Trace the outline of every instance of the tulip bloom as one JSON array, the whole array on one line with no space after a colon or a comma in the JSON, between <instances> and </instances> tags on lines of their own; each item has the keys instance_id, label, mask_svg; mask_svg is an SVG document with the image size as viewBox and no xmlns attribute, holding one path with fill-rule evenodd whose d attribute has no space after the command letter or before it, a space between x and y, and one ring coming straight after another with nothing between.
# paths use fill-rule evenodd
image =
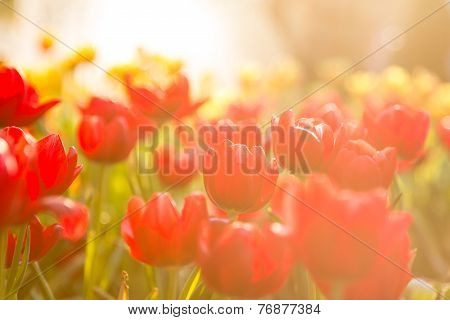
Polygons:
<instances>
[{"instance_id":1,"label":"tulip bloom","mask_svg":"<svg viewBox=\"0 0 450 320\"><path fill-rule=\"evenodd\" d=\"M208 218L208 214L205 197L199 193L193 193L186 197L181 214L178 212L170 195L165 193L155 193L148 203L145 203L143 199L138 197L134 197L129 201L127 212L121 226L122 237L129 247L132 255L135 259L147 264L157 266L175 266L184 265L194 260L197 246L198 235L202 221Z\"/></svg>"},{"instance_id":2,"label":"tulip bloom","mask_svg":"<svg viewBox=\"0 0 450 320\"><path fill-rule=\"evenodd\" d=\"M388 217L391 213L386 204L386 191L379 189L363 192L358 192L336 188L325 176L311 176L305 185L291 179L286 187L280 186L281 194L274 197L280 197L278 206L274 207L274 212L280 215L282 220L293 229L294 237L294 243L297 248L300 259L314 276L332 283L356 281L367 275L375 263L377 256L369 247L379 250ZM290 192L283 192L286 188Z\"/></svg>"},{"instance_id":3,"label":"tulip bloom","mask_svg":"<svg viewBox=\"0 0 450 320\"><path fill-rule=\"evenodd\" d=\"M44 210L49 212L57 218L57 222L48 226L43 225L37 216L33 216L29 222L30 230L30 251L29 262L38 261L50 251L59 240L65 239L74 242L82 238L86 233L88 222L88 210L84 205L73 201L63 197L48 197L39 203L39 210ZM8 244L6 264L7 268L11 265L14 253L17 243L17 236L9 232L8 237Z\"/></svg>"},{"instance_id":4,"label":"tulip bloom","mask_svg":"<svg viewBox=\"0 0 450 320\"><path fill-rule=\"evenodd\" d=\"M39 103L39 97L35 89L28 84L15 69L0 66L0 127L5 126L26 126L30 125L48 110L57 104L60 100L53 100L43 103Z\"/></svg>"},{"instance_id":5,"label":"tulip bloom","mask_svg":"<svg viewBox=\"0 0 450 320\"><path fill-rule=\"evenodd\" d=\"M86 233L89 217L88 209L82 204L63 197L55 196L43 198L39 203L35 211L45 211L50 213L56 218L57 222L48 226L43 225L37 216L33 216L29 222L30 230L30 251L29 262L40 260L43 257L53 248L58 241L63 239L75 242L81 239ZM8 248L6 258L6 266L9 267L11 265L17 243L17 236L12 233L8 233Z\"/></svg>"},{"instance_id":6,"label":"tulip bloom","mask_svg":"<svg viewBox=\"0 0 450 320\"><path fill-rule=\"evenodd\" d=\"M305 109L302 110L301 115L300 113L301 118L314 118L322 120L325 123L334 131L338 130L343 123L348 120L348 117L343 111L336 103L330 102L321 104L312 102L307 104Z\"/></svg>"},{"instance_id":7,"label":"tulip bloom","mask_svg":"<svg viewBox=\"0 0 450 320\"><path fill-rule=\"evenodd\" d=\"M438 126L438 133L442 142L446 147L446 148L450 150L450 116L445 116L447 117L442 118Z\"/></svg>"},{"instance_id":8,"label":"tulip bloom","mask_svg":"<svg viewBox=\"0 0 450 320\"><path fill-rule=\"evenodd\" d=\"M209 197L216 206L229 213L234 212L243 213L256 211L266 205L274 192L278 175L278 167L275 160L267 161L263 148L259 146L254 147L250 149L245 145L239 144L234 144L227 139L214 148L204 154L203 169L204 185Z\"/></svg>"},{"instance_id":9,"label":"tulip bloom","mask_svg":"<svg viewBox=\"0 0 450 320\"><path fill-rule=\"evenodd\" d=\"M128 78L126 89L132 108L138 115L149 118L153 122L161 123L171 118L177 120L195 113L200 106L205 102L205 100L191 101L189 81L183 74L177 74L171 84L166 89L156 88L148 88L136 86Z\"/></svg>"},{"instance_id":10,"label":"tulip bloom","mask_svg":"<svg viewBox=\"0 0 450 320\"><path fill-rule=\"evenodd\" d=\"M339 150L329 170L329 175L342 187L357 190L367 190L380 187L386 188L390 185L396 169L397 163L396 152L395 148L388 147L380 151L375 150L373 147L363 140L351 140Z\"/></svg>"},{"instance_id":11,"label":"tulip bloom","mask_svg":"<svg viewBox=\"0 0 450 320\"><path fill-rule=\"evenodd\" d=\"M53 224L49 226L43 226L38 217L34 216L31 220L29 224L30 228L30 251L28 261L31 262L37 261L44 257L57 242L61 237L61 226L57 224ZM17 237L10 232L8 235L8 245L6 257L6 267L10 267L12 263L14 252L16 248L17 244Z\"/></svg>"},{"instance_id":12,"label":"tulip bloom","mask_svg":"<svg viewBox=\"0 0 450 320\"><path fill-rule=\"evenodd\" d=\"M189 183L195 176L196 171L198 170L198 166L196 162L196 158L195 149L176 151L175 148L170 147L166 147L159 150L156 150L154 154L155 158L155 163L159 179L164 184L169 186L174 185L184 185Z\"/></svg>"},{"instance_id":13,"label":"tulip bloom","mask_svg":"<svg viewBox=\"0 0 450 320\"><path fill-rule=\"evenodd\" d=\"M290 110L285 112L279 117L275 117L272 121L272 144L274 153L276 156L280 166L293 172L309 173L311 171L316 172L325 171L332 157L335 145L335 136L333 130L326 124L320 121L310 118L302 118L296 122L294 112Z\"/></svg>"},{"instance_id":14,"label":"tulip bloom","mask_svg":"<svg viewBox=\"0 0 450 320\"><path fill-rule=\"evenodd\" d=\"M285 284L292 265L291 251L287 239L288 235L280 224L270 224L260 228L254 224L237 221L232 223L226 219L212 218L205 226L200 235L197 261L202 271L203 279L207 286L216 291L234 298L245 298L254 299L275 293Z\"/></svg>"},{"instance_id":15,"label":"tulip bloom","mask_svg":"<svg viewBox=\"0 0 450 320\"><path fill-rule=\"evenodd\" d=\"M78 156L76 150L72 145L66 154L61 138L57 134L52 134L36 142L36 166L34 170L30 170L27 178L30 185L29 191L33 199L34 198L45 195L55 195L64 193L72 183L82 170L82 165L77 165Z\"/></svg>"},{"instance_id":16,"label":"tulip bloom","mask_svg":"<svg viewBox=\"0 0 450 320\"><path fill-rule=\"evenodd\" d=\"M72 147L66 155L63 145L58 135L50 135L36 142L33 137L17 127L8 127L0 130L0 194L1 200L0 225L20 224L29 220L36 212L41 200L50 195L63 194L80 172L81 166L77 164L77 152Z\"/></svg>"},{"instance_id":17,"label":"tulip bloom","mask_svg":"<svg viewBox=\"0 0 450 320\"><path fill-rule=\"evenodd\" d=\"M414 254L411 248L411 243L407 231L411 221L411 216L404 213L395 213L390 216L384 228L382 238L379 249L380 255L377 256L372 268L365 277L354 282L344 284L340 294L339 299L363 299L368 300L381 299L386 300L399 299L402 293L411 279L411 264ZM316 282L323 293L328 297L333 298L331 291L332 284L317 278Z\"/></svg>"},{"instance_id":18,"label":"tulip bloom","mask_svg":"<svg viewBox=\"0 0 450 320\"><path fill-rule=\"evenodd\" d=\"M413 109L399 104L389 106L380 110L368 107L365 112L363 121L367 131L367 141L379 150L388 147L395 147L400 158L406 161L412 161L418 158L422 154L425 141L428 133L430 120L428 114L422 111Z\"/></svg>"},{"instance_id":19,"label":"tulip bloom","mask_svg":"<svg viewBox=\"0 0 450 320\"><path fill-rule=\"evenodd\" d=\"M137 140L137 121L131 110L120 104L107 100L102 99L97 97L93 97L86 108L82 108L81 111L83 116L80 124L78 128L78 140L81 148L88 158L96 161L113 163L125 160L135 145Z\"/></svg>"},{"instance_id":20,"label":"tulip bloom","mask_svg":"<svg viewBox=\"0 0 450 320\"><path fill-rule=\"evenodd\" d=\"M38 209L41 211L45 211L50 213L56 218L61 229L61 238L74 242L78 241L85 235L89 222L89 213L87 207L81 203L76 202L64 197L58 196L49 196L51 197L46 197L39 201L39 205Z\"/></svg>"}]
</instances>

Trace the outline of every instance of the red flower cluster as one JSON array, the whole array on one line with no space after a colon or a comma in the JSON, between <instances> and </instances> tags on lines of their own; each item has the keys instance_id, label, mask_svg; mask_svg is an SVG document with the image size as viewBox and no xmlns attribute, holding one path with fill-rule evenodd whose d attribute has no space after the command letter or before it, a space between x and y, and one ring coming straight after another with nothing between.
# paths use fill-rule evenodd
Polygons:
<instances>
[{"instance_id":1,"label":"red flower cluster","mask_svg":"<svg viewBox=\"0 0 450 320\"><path fill-rule=\"evenodd\" d=\"M39 103L39 97L35 89L26 82L21 76L16 69L4 67L0 65L0 127L7 126L27 126L33 123L38 118L48 110L54 106L60 101L57 100L53 100L43 103Z\"/></svg>"},{"instance_id":2,"label":"red flower cluster","mask_svg":"<svg viewBox=\"0 0 450 320\"><path fill-rule=\"evenodd\" d=\"M36 142L33 137L17 127L7 127L0 131L0 200L1 205L0 216L0 227L30 223L31 231L31 259L37 259L46 253L59 238L64 238L75 242L84 235L87 227L88 213L85 206L58 195L63 194L80 172L81 166L77 164L77 154L74 148L70 148L67 155L59 135L50 135ZM40 212L52 212L58 220L58 224L48 227L43 227L36 215ZM11 233L9 244L10 251L15 247L14 237Z\"/></svg>"},{"instance_id":3,"label":"red flower cluster","mask_svg":"<svg viewBox=\"0 0 450 320\"><path fill-rule=\"evenodd\" d=\"M187 197L183 213L179 215L169 195L155 195L146 205L141 198L132 198L121 232L135 258L145 263L158 266L182 265L193 261L201 268L204 281L209 288L232 297L245 298L258 298L275 293L285 284L294 262L304 264L323 293L330 298L352 298L391 299L399 297L411 277L410 266L413 256L407 231L411 218L409 214L390 210L387 201L388 190L397 169L398 157L411 159L422 151L427 129L427 116L421 112L411 118L413 111L406 108L392 107L383 111L395 117L394 123L410 128L416 119L420 127L411 140L403 126L399 136L388 136L378 121L357 125L335 104L320 104L318 110L303 112L313 118L296 117L292 111L288 111L273 119L270 139L263 139L258 127L254 130L243 121L244 126L237 126L230 120L220 120L210 127L213 136L199 134L203 140L202 169L205 191L219 214L209 218L204 197L197 196L191 204L191 196ZM179 158L168 157L169 148L155 155L158 166L168 168L193 161L182 154ZM314 173L303 182L295 176L279 181L278 165L296 174L304 173L305 166ZM266 159L267 146L262 147L269 140L275 159ZM167 180L178 181L180 175L169 175ZM268 203L271 208L271 215L264 208ZM195 222L185 227L186 220ZM191 145L182 139L183 144Z\"/></svg>"},{"instance_id":4,"label":"red flower cluster","mask_svg":"<svg viewBox=\"0 0 450 320\"><path fill-rule=\"evenodd\" d=\"M299 260L306 266L322 290L329 298L374 299L397 299L411 278L410 263L413 258L407 231L411 218L408 214L389 210L386 201L386 193L382 189L360 192L339 189L323 176L312 176L305 185L293 178L282 182L280 192L276 194L273 200L273 208L292 229L293 237Z\"/></svg>"}]
</instances>

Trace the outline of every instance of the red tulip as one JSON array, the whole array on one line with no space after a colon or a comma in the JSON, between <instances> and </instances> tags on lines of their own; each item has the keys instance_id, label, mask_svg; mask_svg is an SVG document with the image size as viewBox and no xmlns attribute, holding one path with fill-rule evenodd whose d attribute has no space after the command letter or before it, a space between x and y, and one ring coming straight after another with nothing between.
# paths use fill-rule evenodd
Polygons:
<instances>
[{"instance_id":1,"label":"red tulip","mask_svg":"<svg viewBox=\"0 0 450 320\"><path fill-rule=\"evenodd\" d=\"M56 135L50 135L36 142L33 137L17 127L8 127L0 131L0 187L1 208L0 213L0 225L21 224L28 221L36 212L41 200L47 196L61 194L65 191L80 172L81 166L77 165L77 155L75 149L71 148L66 156L60 137Z\"/></svg>"},{"instance_id":2,"label":"red tulip","mask_svg":"<svg viewBox=\"0 0 450 320\"><path fill-rule=\"evenodd\" d=\"M0 126L27 126L31 124L48 110L60 102L57 100L51 100L42 104L39 103L39 97L35 89L25 82L16 69L4 67L0 66Z\"/></svg>"},{"instance_id":3,"label":"red tulip","mask_svg":"<svg viewBox=\"0 0 450 320\"><path fill-rule=\"evenodd\" d=\"M329 169L329 175L342 187L357 190L367 190L380 187L388 188L391 183L397 164L395 148L388 147L380 151L375 150L373 147L363 140L350 140L346 145L339 150L335 159Z\"/></svg>"},{"instance_id":4,"label":"red tulip","mask_svg":"<svg viewBox=\"0 0 450 320\"><path fill-rule=\"evenodd\" d=\"M335 136L333 131L327 124L311 118L306 118L296 121L292 110L285 112L279 117L275 117L272 121L272 146L278 161L282 167L293 172L298 172L307 173L311 170L315 172L325 171L332 157L335 145Z\"/></svg>"},{"instance_id":5,"label":"red tulip","mask_svg":"<svg viewBox=\"0 0 450 320\"><path fill-rule=\"evenodd\" d=\"M410 265L414 256L407 230L411 221L411 216L404 213L395 213L390 216L384 228L379 251L381 255L378 255L372 268L365 277L357 281L344 284L339 295L338 299L363 299L367 300L382 299L388 300L399 299L401 295L411 278L411 270ZM323 293L328 297L333 298L331 290L332 284L317 278L316 282Z\"/></svg>"},{"instance_id":6,"label":"red tulip","mask_svg":"<svg viewBox=\"0 0 450 320\"><path fill-rule=\"evenodd\" d=\"M442 118L438 126L438 133L443 144L450 150L450 116L445 116L447 117Z\"/></svg>"},{"instance_id":7,"label":"red tulip","mask_svg":"<svg viewBox=\"0 0 450 320\"><path fill-rule=\"evenodd\" d=\"M1 208L0 211L0 226L23 223L30 219L34 213L30 210L30 204L33 200L32 195L39 192L28 183L28 177L35 166L36 152L36 145L35 141L31 135L27 134L22 130L16 127L8 127L0 130L1 151L0 178L1 182L0 187Z\"/></svg>"},{"instance_id":8,"label":"red tulip","mask_svg":"<svg viewBox=\"0 0 450 320\"><path fill-rule=\"evenodd\" d=\"M0 137L0 217L0 227L6 224L17 217L14 217L17 212L21 212L24 208L25 204L22 198L27 196L23 181L24 176L20 169L20 168L15 156L8 143L3 137Z\"/></svg>"},{"instance_id":9,"label":"red tulip","mask_svg":"<svg viewBox=\"0 0 450 320\"><path fill-rule=\"evenodd\" d=\"M278 202L282 204L274 208L275 213L281 215L282 221L291 226L295 234L295 244L298 249L301 260L316 277L331 282L343 282L354 281L367 275L376 261L377 256L368 246L376 250L380 250L380 244L390 212L386 205L386 194L384 190L377 189L365 192L359 192L338 189L324 176L311 176L305 185L290 179L288 187L289 192L280 191L282 199Z\"/></svg>"},{"instance_id":10,"label":"red tulip","mask_svg":"<svg viewBox=\"0 0 450 320\"><path fill-rule=\"evenodd\" d=\"M57 224L53 224L47 227L43 226L38 217L34 216L31 220L29 225L30 227L30 247L29 262L37 261L47 254L50 249L57 243L61 236L61 226ZM10 232L8 235L8 246L6 258L6 267L10 267L12 263L14 253L17 243L17 237Z\"/></svg>"},{"instance_id":11,"label":"red tulip","mask_svg":"<svg viewBox=\"0 0 450 320\"><path fill-rule=\"evenodd\" d=\"M125 160L135 145L137 140L137 121L131 110L120 104L107 100L102 99L97 97L93 97L86 108L81 109L83 116L78 129L78 140L81 148L88 158L96 161L105 162L117 162Z\"/></svg>"},{"instance_id":12,"label":"red tulip","mask_svg":"<svg viewBox=\"0 0 450 320\"><path fill-rule=\"evenodd\" d=\"M205 153L203 167L204 185L209 197L215 205L229 213L234 212L242 213L256 211L264 206L270 200L275 188L278 175L278 168L275 159L267 161L263 148L259 146L253 147L250 150L246 145L238 144L233 144L231 141L227 140L221 143L210 151Z\"/></svg>"},{"instance_id":13,"label":"red tulip","mask_svg":"<svg viewBox=\"0 0 450 320\"><path fill-rule=\"evenodd\" d=\"M197 261L201 269L205 284L213 290L235 298L245 298L254 299L275 293L285 284L292 265L292 257L285 230L280 224L270 224L260 228L254 224L241 222L230 222L226 219L212 218L201 232L199 243L199 249Z\"/></svg>"},{"instance_id":14,"label":"red tulip","mask_svg":"<svg viewBox=\"0 0 450 320\"><path fill-rule=\"evenodd\" d=\"M34 199L41 196L61 194L65 192L82 170L82 165L77 164L78 155L75 147L70 147L66 155L63 144L59 135L53 134L39 140L36 144L36 164L34 170L30 170L27 179L30 186L29 190L32 198Z\"/></svg>"},{"instance_id":15,"label":"red tulip","mask_svg":"<svg viewBox=\"0 0 450 320\"><path fill-rule=\"evenodd\" d=\"M63 197L46 197L39 205L38 210L44 210L49 211L57 218L57 222L46 227L42 224L37 216L33 216L29 222L30 230L30 252L29 261L37 261L47 254L50 249L61 239L66 239L73 242L77 241L85 235L88 223L88 209L82 204L75 202ZM8 239L8 247L6 264L8 268L11 264L17 243L17 236L9 232Z\"/></svg>"},{"instance_id":16,"label":"red tulip","mask_svg":"<svg viewBox=\"0 0 450 320\"><path fill-rule=\"evenodd\" d=\"M178 74L170 85L166 89L156 88L146 88L133 85L129 78L127 81L127 91L133 110L138 114L149 118L157 123L161 123L171 118L177 120L195 113L197 110L206 100L202 100L193 102L190 96L190 90L189 81L183 74Z\"/></svg>"},{"instance_id":17,"label":"red tulip","mask_svg":"<svg viewBox=\"0 0 450 320\"><path fill-rule=\"evenodd\" d=\"M348 117L343 111L337 104L333 102L323 103L314 103L310 102L312 103L307 104L305 110L304 108L300 114L300 118L314 118L322 120L325 123L334 131L338 130L342 124L348 120Z\"/></svg>"},{"instance_id":18,"label":"red tulip","mask_svg":"<svg viewBox=\"0 0 450 320\"><path fill-rule=\"evenodd\" d=\"M195 149L177 151L172 147L166 147L155 151L155 163L159 179L164 184L169 186L176 185L184 185L190 182L195 176L196 171L198 170L198 166L196 162L196 158Z\"/></svg>"},{"instance_id":19,"label":"red tulip","mask_svg":"<svg viewBox=\"0 0 450 320\"><path fill-rule=\"evenodd\" d=\"M201 223L208 217L205 197L199 193L194 193L186 197L183 209L181 215L176 208L170 195L165 193L156 193L146 204L142 198L134 197L129 201L126 216L122 223L121 228L122 237L129 247L132 255L135 259L150 265L161 266L169 266L184 265L193 261L195 257L198 235Z\"/></svg>"},{"instance_id":20,"label":"red tulip","mask_svg":"<svg viewBox=\"0 0 450 320\"><path fill-rule=\"evenodd\" d=\"M385 107L379 110L368 107L364 114L364 124L367 129L367 141L379 150L388 147L396 147L398 156L402 159L409 161L417 159L423 152L424 144L428 133L430 120L428 114L422 111L413 109L399 104Z\"/></svg>"},{"instance_id":21,"label":"red tulip","mask_svg":"<svg viewBox=\"0 0 450 320\"><path fill-rule=\"evenodd\" d=\"M80 240L86 233L89 222L89 213L87 207L82 204L61 196L49 196L51 197L46 197L40 200L37 209L40 211L46 211L55 216L62 230L61 235L62 238L73 242Z\"/></svg>"}]
</instances>

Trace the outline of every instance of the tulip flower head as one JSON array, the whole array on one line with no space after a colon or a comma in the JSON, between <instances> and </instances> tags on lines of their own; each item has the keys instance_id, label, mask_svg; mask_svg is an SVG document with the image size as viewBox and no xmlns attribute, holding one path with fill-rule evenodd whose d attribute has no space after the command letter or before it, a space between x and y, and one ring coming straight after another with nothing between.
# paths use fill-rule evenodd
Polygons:
<instances>
[{"instance_id":1,"label":"tulip flower head","mask_svg":"<svg viewBox=\"0 0 450 320\"><path fill-rule=\"evenodd\" d=\"M0 130L0 167L1 171L0 178L1 182L0 193L2 209L0 213L0 225L21 224L28 221L35 213L41 202L45 197L64 193L81 171L81 165L77 165L77 154L75 148L70 148L66 155L64 147L58 135L50 135L38 141L18 127L8 127Z\"/></svg>"},{"instance_id":2,"label":"tulip flower head","mask_svg":"<svg viewBox=\"0 0 450 320\"><path fill-rule=\"evenodd\" d=\"M281 224L269 224L260 228L254 224L237 221L231 223L228 219L212 218L201 231L197 261L201 268L204 281L209 288L231 297L253 299L263 297L277 292L285 283L292 266L292 260L291 251L287 240L288 234Z\"/></svg>"},{"instance_id":3,"label":"tulip flower head","mask_svg":"<svg viewBox=\"0 0 450 320\"><path fill-rule=\"evenodd\" d=\"M415 253L411 249L411 242L408 235L407 230L411 222L411 216L405 213L396 213L391 215L385 224L379 249L379 253L372 267L366 276L353 282L345 283L341 291L339 299L345 299L386 300L399 299L402 293L411 279L411 264ZM333 284L321 279L315 279L322 292L328 297L333 298L331 290Z\"/></svg>"},{"instance_id":4,"label":"tulip flower head","mask_svg":"<svg viewBox=\"0 0 450 320\"><path fill-rule=\"evenodd\" d=\"M301 173L320 172L325 171L332 157L335 145L335 135L330 126L323 122L312 118L303 118L297 121L292 110L284 112L280 117L275 117L272 121L272 144L274 153L281 166L293 173Z\"/></svg>"},{"instance_id":5,"label":"tulip flower head","mask_svg":"<svg viewBox=\"0 0 450 320\"><path fill-rule=\"evenodd\" d=\"M135 259L147 264L157 266L175 266L184 265L193 261L196 253L198 235L201 224L208 216L205 197L199 193L193 193L186 197L181 214L177 210L173 201L170 195L166 193L156 193L146 204L142 198L134 197L129 201L127 212L121 226L122 237L129 247L132 255Z\"/></svg>"},{"instance_id":6,"label":"tulip flower head","mask_svg":"<svg viewBox=\"0 0 450 320\"><path fill-rule=\"evenodd\" d=\"M423 152L424 144L428 133L430 121L429 115L423 111L419 110L415 110L407 106L396 104L377 110L372 109L368 107L365 112L364 117L364 124L367 130L367 141L379 150L388 147L395 147L400 158L406 161L411 161L417 159Z\"/></svg>"},{"instance_id":7,"label":"tulip flower head","mask_svg":"<svg viewBox=\"0 0 450 320\"><path fill-rule=\"evenodd\" d=\"M140 116L147 117L152 121L159 123L164 122L172 118L178 120L195 113L200 106L206 101L204 100L192 101L190 94L190 87L188 78L181 74L177 74L169 86L165 89L140 87L133 84L130 78L127 79L127 93L133 110Z\"/></svg>"},{"instance_id":8,"label":"tulip flower head","mask_svg":"<svg viewBox=\"0 0 450 320\"><path fill-rule=\"evenodd\" d=\"M111 163L122 161L126 159L136 143L137 139L137 124L136 119L132 112L126 107L117 103L97 97L93 97L86 108L81 109L82 115L82 119L78 129L78 140L81 148L87 157L95 161Z\"/></svg>"},{"instance_id":9,"label":"tulip flower head","mask_svg":"<svg viewBox=\"0 0 450 320\"><path fill-rule=\"evenodd\" d=\"M229 213L234 212L242 213L256 211L266 205L274 192L278 175L278 167L275 159L267 160L263 149L260 145L250 148L242 144L235 144L228 140L221 142L216 148L212 148L204 154L203 161L203 169L204 185L210 199L216 206Z\"/></svg>"},{"instance_id":10,"label":"tulip flower head","mask_svg":"<svg viewBox=\"0 0 450 320\"><path fill-rule=\"evenodd\" d=\"M73 242L80 240L86 234L89 216L87 208L83 204L58 196L44 198L39 204L39 210L51 213L56 218L57 222L47 226L43 225L37 216L33 216L29 222L30 232L30 251L29 262L37 261L44 257L56 244L59 241L64 239ZM13 257L17 244L17 236L9 232L8 239L8 244L6 264L7 268L11 265Z\"/></svg>"},{"instance_id":11,"label":"tulip flower head","mask_svg":"<svg viewBox=\"0 0 450 320\"><path fill-rule=\"evenodd\" d=\"M386 202L386 192L380 188L364 192L358 192L350 190L343 190L333 185L326 176L311 175L305 184L291 179L288 185L282 188L290 193L284 192L276 196L281 198L278 202L283 205L276 206L275 211L282 219L293 228L294 238L294 244L297 249L300 259L315 277L332 282L341 282L354 281L367 275L376 261L377 255L369 247L379 250L388 219L391 214Z\"/></svg>"},{"instance_id":12,"label":"tulip flower head","mask_svg":"<svg viewBox=\"0 0 450 320\"><path fill-rule=\"evenodd\" d=\"M379 187L388 188L393 178L397 166L396 149L392 147L388 147L380 151L376 150L363 140L349 140L338 152L329 170L329 175L342 187L357 190L368 190Z\"/></svg>"},{"instance_id":13,"label":"tulip flower head","mask_svg":"<svg viewBox=\"0 0 450 320\"><path fill-rule=\"evenodd\" d=\"M16 69L4 67L0 66L0 127L5 126L26 126L30 125L52 107L60 102L57 100L51 100L44 103L39 103L39 96L35 89L26 82L21 76Z\"/></svg>"}]
</instances>

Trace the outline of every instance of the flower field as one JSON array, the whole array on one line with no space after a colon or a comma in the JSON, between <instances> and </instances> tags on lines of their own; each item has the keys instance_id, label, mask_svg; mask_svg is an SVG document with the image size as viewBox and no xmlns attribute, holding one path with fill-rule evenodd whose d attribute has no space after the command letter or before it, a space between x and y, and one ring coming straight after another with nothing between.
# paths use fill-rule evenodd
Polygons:
<instances>
[{"instance_id":1,"label":"flower field","mask_svg":"<svg viewBox=\"0 0 450 320\"><path fill-rule=\"evenodd\" d=\"M332 67L325 75L302 76L300 60L284 60L265 70L244 70L236 75L234 90L225 93L215 86L210 75L196 80L185 71L190 62L138 50L134 59L103 69L96 62L96 48L87 46L53 60L44 67L0 61L0 295L3 299L331 299L447 299L450 295L450 84L424 68L409 70L393 65L378 71L354 70L319 90L320 84L334 78ZM44 36L38 48L45 55L53 49L55 38ZM88 77L101 71L94 81Z\"/></svg>"}]
</instances>

